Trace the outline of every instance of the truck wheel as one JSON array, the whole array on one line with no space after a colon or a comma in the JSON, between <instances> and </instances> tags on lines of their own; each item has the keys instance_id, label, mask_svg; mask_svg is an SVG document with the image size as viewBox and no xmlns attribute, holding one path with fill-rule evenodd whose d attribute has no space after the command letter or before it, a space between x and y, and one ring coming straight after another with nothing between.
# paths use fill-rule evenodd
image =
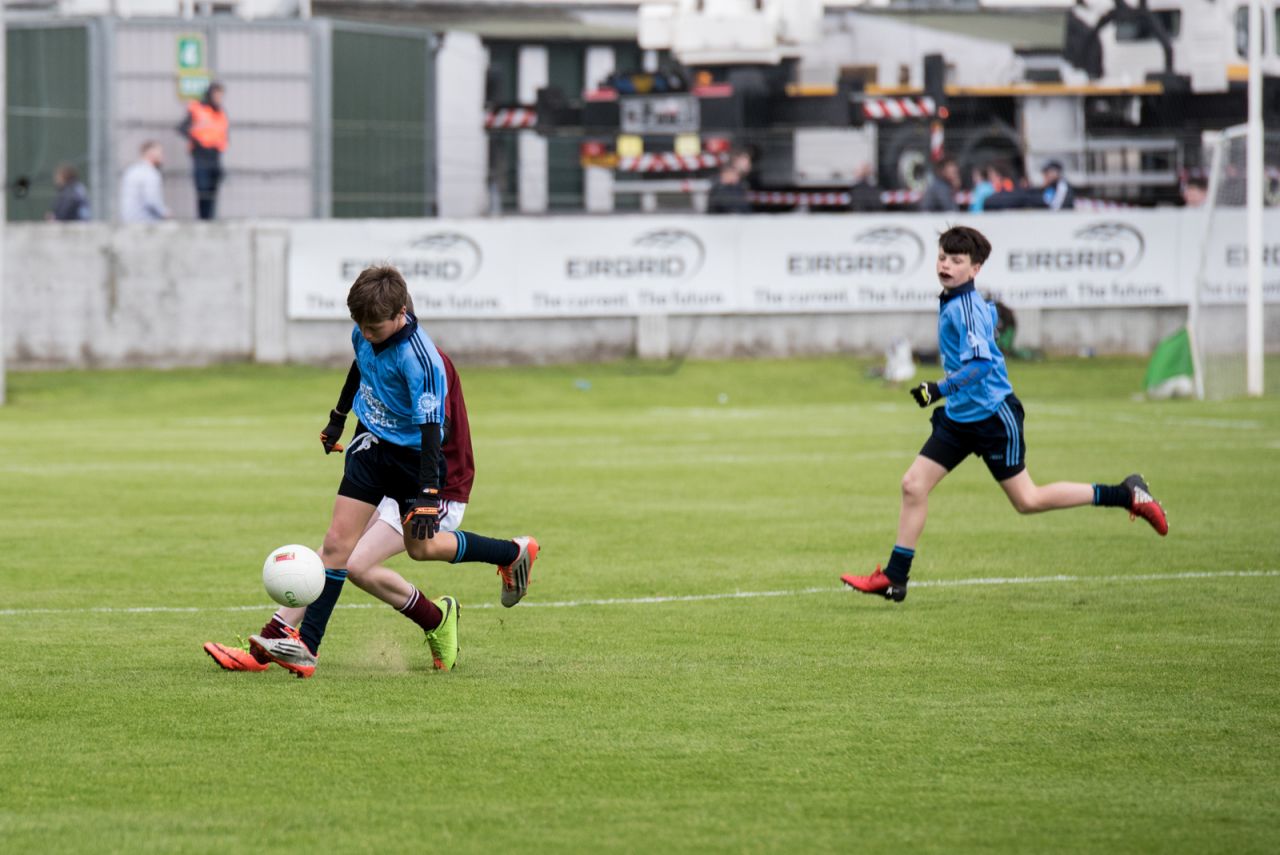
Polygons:
<instances>
[{"instance_id":1,"label":"truck wheel","mask_svg":"<svg viewBox=\"0 0 1280 855\"><path fill-rule=\"evenodd\" d=\"M919 127L901 126L893 130L882 149L885 155L881 160L880 179L886 189L901 189L922 192L927 187L931 173L928 131Z\"/></svg>"}]
</instances>

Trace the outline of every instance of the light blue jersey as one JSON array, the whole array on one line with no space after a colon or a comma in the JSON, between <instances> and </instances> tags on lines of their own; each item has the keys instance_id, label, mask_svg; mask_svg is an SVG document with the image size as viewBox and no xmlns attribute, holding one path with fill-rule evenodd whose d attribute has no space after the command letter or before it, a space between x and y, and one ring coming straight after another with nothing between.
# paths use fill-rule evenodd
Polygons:
<instances>
[{"instance_id":1,"label":"light blue jersey","mask_svg":"<svg viewBox=\"0 0 1280 855\"><path fill-rule=\"evenodd\" d=\"M970 282L945 292L940 297L938 336L945 374L951 376L976 359L990 361L991 367L980 379L949 390L945 406L946 415L957 422L976 422L993 415L1013 390L1008 376L1004 358L996 343L995 336L997 314L994 306L987 303L976 293L974 283Z\"/></svg>"},{"instance_id":2,"label":"light blue jersey","mask_svg":"<svg viewBox=\"0 0 1280 855\"><path fill-rule=\"evenodd\" d=\"M421 450L421 424L439 424L443 433L447 387L443 362L434 344L413 315L409 315L406 326L380 344L372 345L363 338L358 325L353 328L352 341L361 377L359 390L354 401L353 409L362 424L379 439L400 446Z\"/></svg>"}]
</instances>

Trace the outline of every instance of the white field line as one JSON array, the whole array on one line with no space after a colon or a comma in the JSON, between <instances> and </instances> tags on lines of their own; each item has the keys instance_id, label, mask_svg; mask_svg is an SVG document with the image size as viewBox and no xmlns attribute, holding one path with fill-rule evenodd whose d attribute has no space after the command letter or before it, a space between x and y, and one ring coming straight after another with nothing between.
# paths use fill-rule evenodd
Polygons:
<instances>
[{"instance_id":1,"label":"white field line","mask_svg":"<svg viewBox=\"0 0 1280 855\"><path fill-rule=\"evenodd\" d=\"M910 584L913 589L1065 583L1140 583L1235 578L1280 577L1280 570L1260 571L1197 571L1177 573L1097 576L1081 576L1061 574L1048 576L976 578L951 580L924 580ZM780 597L853 592L844 585L765 591L742 591L695 595L675 595L540 602L535 600L523 602L522 608L568 608L592 606L639 605ZM207 613L252 611L267 612L273 607L268 603L253 605L214 607L177 607L155 606L119 607L0 609L0 617L58 614L98 614ZM381 607L380 603L336 605L336 609L365 609ZM493 602L467 605L467 610L497 608Z\"/></svg>"}]
</instances>

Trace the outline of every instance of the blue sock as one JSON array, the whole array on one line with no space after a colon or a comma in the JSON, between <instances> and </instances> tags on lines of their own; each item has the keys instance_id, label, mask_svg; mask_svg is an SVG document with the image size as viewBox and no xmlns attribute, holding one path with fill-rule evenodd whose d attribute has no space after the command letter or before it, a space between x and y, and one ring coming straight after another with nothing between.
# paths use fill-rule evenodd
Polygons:
<instances>
[{"instance_id":1,"label":"blue sock","mask_svg":"<svg viewBox=\"0 0 1280 855\"><path fill-rule=\"evenodd\" d=\"M480 562L504 567L514 562L519 553L519 548L513 541L495 539L459 530L454 532L457 539L457 551L451 563Z\"/></svg>"},{"instance_id":2,"label":"blue sock","mask_svg":"<svg viewBox=\"0 0 1280 855\"><path fill-rule=\"evenodd\" d=\"M341 594L347 575L347 569L325 569L326 579L321 595L307 607L299 632L302 639L312 653L317 653L333 609Z\"/></svg>"},{"instance_id":3,"label":"blue sock","mask_svg":"<svg viewBox=\"0 0 1280 855\"><path fill-rule=\"evenodd\" d=\"M884 572L894 584L903 584L907 582L915 550L896 545L893 549L887 566Z\"/></svg>"}]
</instances>

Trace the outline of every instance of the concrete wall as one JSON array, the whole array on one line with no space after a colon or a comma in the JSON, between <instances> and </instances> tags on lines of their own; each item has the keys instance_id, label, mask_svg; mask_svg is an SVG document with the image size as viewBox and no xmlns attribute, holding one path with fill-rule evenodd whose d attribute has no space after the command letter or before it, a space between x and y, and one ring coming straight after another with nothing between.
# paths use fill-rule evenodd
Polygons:
<instances>
[{"instance_id":1,"label":"concrete wall","mask_svg":"<svg viewBox=\"0 0 1280 855\"><path fill-rule=\"evenodd\" d=\"M349 360L349 325L342 321L288 321L284 309L289 226L285 223L168 223L151 226L114 226L107 224L13 224L7 231L4 264L4 350L11 369L199 365L232 360L321 363ZM935 345L935 318L932 312L895 313L814 315L472 320L425 320L435 340L458 359L474 363L544 363L677 355L707 358L843 353L878 354L895 336L905 336L919 349ZM1019 344L1071 355L1079 352L1147 354L1160 338L1185 323L1184 308L1147 308L1022 310ZM1273 304L1267 314L1267 339L1273 348L1280 339L1280 313ZM1240 308L1220 310L1226 322L1239 323Z\"/></svg>"}]
</instances>

